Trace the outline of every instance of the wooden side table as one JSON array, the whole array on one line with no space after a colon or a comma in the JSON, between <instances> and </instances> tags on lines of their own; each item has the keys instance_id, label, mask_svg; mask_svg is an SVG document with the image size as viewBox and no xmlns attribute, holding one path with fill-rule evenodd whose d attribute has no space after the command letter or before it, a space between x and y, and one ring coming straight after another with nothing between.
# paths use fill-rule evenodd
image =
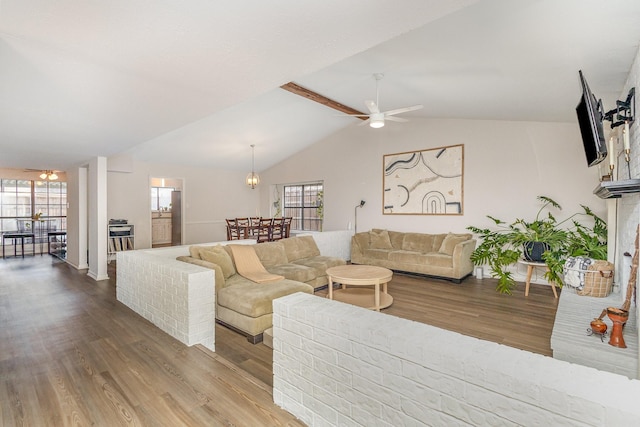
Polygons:
<instances>
[{"instance_id":1,"label":"wooden side table","mask_svg":"<svg viewBox=\"0 0 640 427\"><path fill-rule=\"evenodd\" d=\"M537 262L522 260L518 261L527 266L527 272L525 285L525 296L528 296L530 287L530 283L533 271L536 267L540 267L548 269L547 265L543 262ZM556 287L553 283L550 283L553 291L554 296L557 300L558 297Z\"/></svg>"}]
</instances>

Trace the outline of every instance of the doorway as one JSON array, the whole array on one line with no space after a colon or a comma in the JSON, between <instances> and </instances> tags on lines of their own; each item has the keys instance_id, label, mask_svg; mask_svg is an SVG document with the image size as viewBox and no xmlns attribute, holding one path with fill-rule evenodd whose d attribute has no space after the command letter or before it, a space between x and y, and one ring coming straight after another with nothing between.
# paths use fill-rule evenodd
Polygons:
<instances>
[{"instance_id":1,"label":"doorway","mask_svg":"<svg viewBox=\"0 0 640 427\"><path fill-rule=\"evenodd\" d=\"M151 209L151 224L152 248L182 245L182 197L183 183L182 179L170 178L151 178L150 183Z\"/></svg>"}]
</instances>

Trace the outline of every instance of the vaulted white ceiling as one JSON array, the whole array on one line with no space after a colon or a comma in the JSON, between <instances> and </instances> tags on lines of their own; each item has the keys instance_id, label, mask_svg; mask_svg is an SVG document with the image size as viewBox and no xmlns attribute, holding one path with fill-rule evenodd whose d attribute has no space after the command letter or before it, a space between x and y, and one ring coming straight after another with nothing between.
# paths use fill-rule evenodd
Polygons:
<instances>
[{"instance_id":1,"label":"vaulted white ceiling","mask_svg":"<svg viewBox=\"0 0 640 427\"><path fill-rule=\"evenodd\" d=\"M306 2L295 1L169 0L0 0L0 167L34 168L63 170L97 156L109 156L125 152L141 160L245 171L249 165L251 143L256 145L256 166L259 171L347 126L355 126L360 120L338 116L337 112L278 88L290 80L351 107L365 111L364 99L376 99L374 73L385 73L380 83L380 107L385 110L421 103L426 107L405 117L551 121L575 121L575 108L580 92L577 71L583 69L593 91L610 108L620 93L640 43L640 3L636 0L521 0L407 0L403 1L369 0ZM376 131L362 126L362 133Z\"/></svg>"}]
</instances>

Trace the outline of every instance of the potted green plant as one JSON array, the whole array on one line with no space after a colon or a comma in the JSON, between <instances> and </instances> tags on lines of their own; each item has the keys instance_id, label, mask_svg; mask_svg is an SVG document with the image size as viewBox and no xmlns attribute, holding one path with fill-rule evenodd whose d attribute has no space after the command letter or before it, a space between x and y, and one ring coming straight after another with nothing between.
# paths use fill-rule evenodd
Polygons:
<instances>
[{"instance_id":1,"label":"potted green plant","mask_svg":"<svg viewBox=\"0 0 640 427\"><path fill-rule=\"evenodd\" d=\"M509 224L490 215L486 216L495 223L497 229L482 228L471 226L466 228L478 235L482 241L471 255L472 262L477 265L489 265L493 277L498 279L496 290L502 293L510 294L516 283L508 267L523 258L547 263L549 270L544 274L547 279L558 286L562 285L562 267L566 257L579 252L601 253L603 242L601 237L603 228L606 237L606 224L585 206L581 206L585 212L574 214L561 222L548 210L553 209L562 210L558 203L546 196L537 196L543 204L531 222L518 218ZM579 222L574 218L578 215L586 215L594 219L594 226L590 227ZM535 257L531 254L525 255L527 248L539 245L543 248L538 250L540 257ZM604 249L606 258L606 238L605 236ZM567 223L572 224L569 228L564 227Z\"/></svg>"}]
</instances>

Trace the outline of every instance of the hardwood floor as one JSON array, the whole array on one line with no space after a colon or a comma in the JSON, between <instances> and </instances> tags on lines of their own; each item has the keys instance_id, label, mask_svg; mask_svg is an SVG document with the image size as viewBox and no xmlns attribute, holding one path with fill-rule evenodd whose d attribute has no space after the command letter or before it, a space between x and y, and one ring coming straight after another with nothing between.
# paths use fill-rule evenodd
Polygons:
<instances>
[{"instance_id":1,"label":"hardwood floor","mask_svg":"<svg viewBox=\"0 0 640 427\"><path fill-rule=\"evenodd\" d=\"M96 282L53 257L35 257L0 260L0 425L50 426L75 425L203 426L218 425L257 426L304 425L272 403L271 388L222 357L199 346L187 347L167 335L115 300L115 274L110 270L111 280Z\"/></svg>"},{"instance_id":2,"label":"hardwood floor","mask_svg":"<svg viewBox=\"0 0 640 427\"><path fill-rule=\"evenodd\" d=\"M549 356L551 356L550 340L558 302L549 286L532 284L528 297L524 297L524 283L519 283L512 295L499 294L495 290L496 281L492 279L477 280L474 276L467 278L460 284L455 284L442 280L428 280L408 275L394 274L394 279L389 285L389 292L394 298L394 304L382 312L400 317L428 324L470 336Z\"/></svg>"},{"instance_id":3,"label":"hardwood floor","mask_svg":"<svg viewBox=\"0 0 640 427\"><path fill-rule=\"evenodd\" d=\"M96 282L57 259L45 256L0 260L0 424L5 425L249 425L253 426L302 425L298 420L272 403L272 351L263 344L250 345L244 337L216 324L216 354L199 346L187 347L168 336L116 300L114 263L110 265L110 280ZM388 289L395 303L383 312L511 346L547 355L551 354L550 339L557 303L549 287L532 285L529 297L524 298L524 285L520 284L511 297L494 292L494 280L469 278L460 284L396 274Z\"/></svg>"}]
</instances>

